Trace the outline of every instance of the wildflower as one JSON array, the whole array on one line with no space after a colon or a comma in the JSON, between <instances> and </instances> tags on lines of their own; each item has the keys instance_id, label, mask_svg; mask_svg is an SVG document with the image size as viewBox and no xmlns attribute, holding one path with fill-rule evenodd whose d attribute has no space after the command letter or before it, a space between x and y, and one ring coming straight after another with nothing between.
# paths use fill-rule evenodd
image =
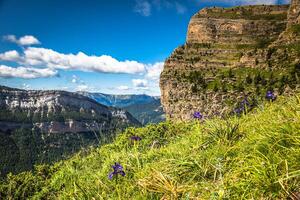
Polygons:
<instances>
[{"instance_id":1,"label":"wildflower","mask_svg":"<svg viewBox=\"0 0 300 200\"><path fill-rule=\"evenodd\" d=\"M193 115L194 119L203 119L203 115L199 112L195 112Z\"/></svg>"},{"instance_id":2,"label":"wildflower","mask_svg":"<svg viewBox=\"0 0 300 200\"><path fill-rule=\"evenodd\" d=\"M109 173L108 178L111 180L114 176L118 176L119 173L121 176L125 176L125 173L123 169L123 166L118 163L114 163L116 164L112 166L113 170L113 172Z\"/></svg>"},{"instance_id":3,"label":"wildflower","mask_svg":"<svg viewBox=\"0 0 300 200\"><path fill-rule=\"evenodd\" d=\"M132 136L129 138L133 141L138 141L142 140L142 138L138 136Z\"/></svg>"},{"instance_id":4,"label":"wildflower","mask_svg":"<svg viewBox=\"0 0 300 200\"><path fill-rule=\"evenodd\" d=\"M272 91L267 91L266 96L265 96L267 100L271 101L275 101L277 97L276 96Z\"/></svg>"},{"instance_id":5,"label":"wildflower","mask_svg":"<svg viewBox=\"0 0 300 200\"><path fill-rule=\"evenodd\" d=\"M246 98L241 102L240 102L238 107L234 109L234 110L233 112L238 115L239 115L246 111L247 108L251 108L251 106L247 98Z\"/></svg>"}]
</instances>

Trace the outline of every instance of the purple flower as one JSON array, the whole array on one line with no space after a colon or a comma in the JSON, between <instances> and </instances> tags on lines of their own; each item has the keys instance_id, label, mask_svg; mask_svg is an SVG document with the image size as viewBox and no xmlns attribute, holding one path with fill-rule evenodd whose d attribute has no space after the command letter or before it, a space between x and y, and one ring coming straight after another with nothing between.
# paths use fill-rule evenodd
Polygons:
<instances>
[{"instance_id":1,"label":"purple flower","mask_svg":"<svg viewBox=\"0 0 300 200\"><path fill-rule=\"evenodd\" d=\"M267 91L266 96L265 96L267 100L271 101L275 101L277 97L276 96L272 91Z\"/></svg>"},{"instance_id":2,"label":"purple flower","mask_svg":"<svg viewBox=\"0 0 300 200\"><path fill-rule=\"evenodd\" d=\"M138 136L132 136L129 138L133 141L138 141L142 140L142 138Z\"/></svg>"},{"instance_id":3,"label":"purple flower","mask_svg":"<svg viewBox=\"0 0 300 200\"><path fill-rule=\"evenodd\" d=\"M202 119L203 117L203 115L199 112L194 112L193 117L195 119Z\"/></svg>"},{"instance_id":4,"label":"purple flower","mask_svg":"<svg viewBox=\"0 0 300 200\"><path fill-rule=\"evenodd\" d=\"M116 164L112 166L113 170L113 172L109 173L108 178L111 180L114 176L118 176L119 173L121 176L125 176L125 173L123 169L123 166L118 163L114 163Z\"/></svg>"},{"instance_id":5,"label":"purple flower","mask_svg":"<svg viewBox=\"0 0 300 200\"><path fill-rule=\"evenodd\" d=\"M240 115L244 112L245 112L247 108L251 108L251 106L246 96L243 101L239 103L238 107L235 108L233 112L238 115Z\"/></svg>"}]
</instances>

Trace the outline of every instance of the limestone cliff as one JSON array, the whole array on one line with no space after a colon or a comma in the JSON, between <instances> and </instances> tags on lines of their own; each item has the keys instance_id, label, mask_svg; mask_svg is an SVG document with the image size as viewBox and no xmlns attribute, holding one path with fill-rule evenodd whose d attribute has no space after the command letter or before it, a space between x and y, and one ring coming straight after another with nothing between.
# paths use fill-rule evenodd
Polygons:
<instances>
[{"instance_id":1,"label":"limestone cliff","mask_svg":"<svg viewBox=\"0 0 300 200\"><path fill-rule=\"evenodd\" d=\"M191 18L188 28L186 43L176 49L165 62L164 69L161 75L160 84L162 95L162 102L168 119L187 120L192 118L194 112L199 111L206 116L219 115L223 116L232 113L233 109L245 98L250 99L253 105L263 98L267 90L271 90L278 94L286 93L298 87L298 66L296 62L299 55L297 40L289 38L288 42L277 42L290 32L290 26L297 33L299 14L299 0L294 0L290 7L286 5L270 5L246 6L230 8L207 8L200 11Z\"/></svg>"},{"instance_id":2,"label":"limestone cliff","mask_svg":"<svg viewBox=\"0 0 300 200\"><path fill-rule=\"evenodd\" d=\"M26 170L32 169L35 164L50 163L67 157L77 152L82 148L101 144L111 140L119 130L129 126L138 126L141 124L125 110L111 107L104 106L89 98L78 94L62 91L29 91L16 89L0 86L0 178L9 172L17 173Z\"/></svg>"}]
</instances>

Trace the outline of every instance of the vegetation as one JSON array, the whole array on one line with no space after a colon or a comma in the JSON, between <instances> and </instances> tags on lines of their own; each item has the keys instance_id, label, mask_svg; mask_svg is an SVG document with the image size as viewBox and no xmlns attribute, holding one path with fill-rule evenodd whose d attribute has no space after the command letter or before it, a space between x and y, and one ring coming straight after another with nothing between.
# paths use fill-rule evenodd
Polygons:
<instances>
[{"instance_id":1,"label":"vegetation","mask_svg":"<svg viewBox=\"0 0 300 200\"><path fill-rule=\"evenodd\" d=\"M165 119L165 118L163 109L161 104L160 99L157 99L153 101L152 102L140 104L136 104L125 107L123 108L126 110L130 113L131 113L134 118L135 118L144 125L151 123L158 123L166 120Z\"/></svg>"},{"instance_id":2,"label":"vegetation","mask_svg":"<svg viewBox=\"0 0 300 200\"><path fill-rule=\"evenodd\" d=\"M295 24L290 27L290 31L294 34L298 36L300 36L300 24Z\"/></svg>"},{"instance_id":3,"label":"vegetation","mask_svg":"<svg viewBox=\"0 0 300 200\"><path fill-rule=\"evenodd\" d=\"M300 192L300 95L290 98L279 97L277 101L264 104L252 112L240 117L232 117L226 120L215 119L185 123L176 123L166 122L141 128L130 128L118 136L113 143L81 152L67 161L62 161L50 167L44 165L36 167L33 172L24 172L18 175L9 175L6 181L2 182L0 186L0 199L7 199L289 199L295 199ZM107 176L113 172L115 176L110 180ZM120 167L119 171L112 169L112 165ZM124 170L125 175L117 175ZM131 138L140 138L135 140Z\"/></svg>"},{"instance_id":4,"label":"vegetation","mask_svg":"<svg viewBox=\"0 0 300 200\"><path fill-rule=\"evenodd\" d=\"M56 162L62 159L65 159L76 153L85 147L92 146L97 146L101 144L110 142L117 132L93 133L94 132L80 133L53 133L49 134L41 133L40 131L27 128L20 128L8 133L0 133L0 177L5 175L10 172L17 173L27 170L32 170L35 164L50 163Z\"/></svg>"},{"instance_id":5,"label":"vegetation","mask_svg":"<svg viewBox=\"0 0 300 200\"><path fill-rule=\"evenodd\" d=\"M224 8L215 8L207 9L207 13L211 18L232 19L237 19L258 20L279 21L287 20L286 19L288 14L284 12L280 13L273 13L275 14L269 13L260 13L264 10L264 6L251 6L242 6L244 7ZM201 13L198 13L199 17L201 17Z\"/></svg>"}]
</instances>

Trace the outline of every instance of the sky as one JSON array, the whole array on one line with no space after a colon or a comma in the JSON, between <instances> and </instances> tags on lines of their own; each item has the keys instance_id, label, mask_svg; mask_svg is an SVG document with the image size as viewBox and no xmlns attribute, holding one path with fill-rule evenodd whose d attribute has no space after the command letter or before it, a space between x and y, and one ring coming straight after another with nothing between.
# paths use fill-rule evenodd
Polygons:
<instances>
[{"instance_id":1,"label":"sky","mask_svg":"<svg viewBox=\"0 0 300 200\"><path fill-rule=\"evenodd\" d=\"M164 61L177 46L184 44L189 20L196 12L205 7L216 6L225 7L252 4L280 4L289 3L286 0L157 0L15 0L0 0L0 85L25 89L58 90L98 92L112 94L137 94L160 95L159 84L159 75L163 68Z\"/></svg>"}]
</instances>

